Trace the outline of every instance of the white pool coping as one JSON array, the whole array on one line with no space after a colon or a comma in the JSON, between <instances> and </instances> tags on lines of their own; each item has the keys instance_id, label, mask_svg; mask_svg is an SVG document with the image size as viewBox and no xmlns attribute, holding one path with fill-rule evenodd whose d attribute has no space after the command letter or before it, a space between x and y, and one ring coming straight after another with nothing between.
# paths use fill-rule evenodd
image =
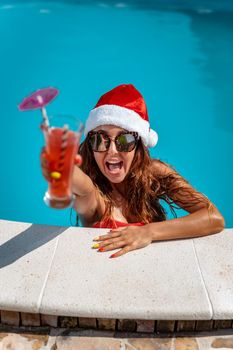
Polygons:
<instances>
[{"instance_id":1,"label":"white pool coping","mask_svg":"<svg viewBox=\"0 0 233 350\"><path fill-rule=\"evenodd\" d=\"M199 238L156 242L142 249L133 251L119 258L109 259L113 251L101 253L91 248L93 237L106 233L108 229L99 229L37 225L26 223L0 220L0 310L6 310L64 316L91 317L99 318L165 320L192 320L233 319L233 229L226 229L219 233Z\"/></svg>"}]
</instances>

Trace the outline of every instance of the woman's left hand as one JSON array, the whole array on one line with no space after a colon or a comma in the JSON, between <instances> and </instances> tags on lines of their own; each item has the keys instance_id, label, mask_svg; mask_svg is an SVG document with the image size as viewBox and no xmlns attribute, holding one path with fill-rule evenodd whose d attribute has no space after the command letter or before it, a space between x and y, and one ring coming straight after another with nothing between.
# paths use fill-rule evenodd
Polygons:
<instances>
[{"instance_id":1,"label":"woman's left hand","mask_svg":"<svg viewBox=\"0 0 233 350\"><path fill-rule=\"evenodd\" d=\"M142 248L148 245L152 242L152 238L150 233L148 229L145 224L145 226L131 226L122 228L112 229L108 234L104 235L94 238L94 241L99 242L91 247L95 248L99 248L98 251L103 252L121 248L121 249L109 257L112 258L118 257L133 250L137 249Z\"/></svg>"}]
</instances>

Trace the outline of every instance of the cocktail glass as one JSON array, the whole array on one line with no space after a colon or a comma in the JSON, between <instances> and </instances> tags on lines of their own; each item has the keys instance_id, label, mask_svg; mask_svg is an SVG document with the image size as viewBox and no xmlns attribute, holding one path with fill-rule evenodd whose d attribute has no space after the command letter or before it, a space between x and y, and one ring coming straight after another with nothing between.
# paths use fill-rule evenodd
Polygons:
<instances>
[{"instance_id":1,"label":"cocktail glass","mask_svg":"<svg viewBox=\"0 0 233 350\"><path fill-rule=\"evenodd\" d=\"M23 100L18 106L20 111L26 111L38 109L41 109L43 120L41 126L45 139L45 150L42 157L46 171L46 178L48 181L48 189L44 197L45 203L51 207L59 209L65 208L72 205L74 198L71 187L73 167L74 167L74 159L77 152L81 136L84 126L77 118L71 116L59 115L48 118L45 106L49 104L59 93L58 89L51 87L50 87L37 90L25 98Z\"/></svg>"},{"instance_id":2,"label":"cocktail glass","mask_svg":"<svg viewBox=\"0 0 233 350\"><path fill-rule=\"evenodd\" d=\"M77 153L83 128L83 124L75 117L63 115L57 115L49 118L50 126L42 124L42 129L44 133L45 141L45 156L47 160L47 166L46 166L48 174L47 178L48 180L48 189L45 194L44 200L47 205L53 208L61 209L72 206L74 200L74 196L72 193L72 177L74 165L74 160Z\"/></svg>"}]
</instances>

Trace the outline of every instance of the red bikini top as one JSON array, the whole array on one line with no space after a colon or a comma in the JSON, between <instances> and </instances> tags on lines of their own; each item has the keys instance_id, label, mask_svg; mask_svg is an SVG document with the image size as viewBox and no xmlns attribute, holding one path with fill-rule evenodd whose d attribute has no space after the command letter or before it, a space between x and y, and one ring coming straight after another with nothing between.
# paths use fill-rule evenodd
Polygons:
<instances>
[{"instance_id":1,"label":"red bikini top","mask_svg":"<svg viewBox=\"0 0 233 350\"><path fill-rule=\"evenodd\" d=\"M121 227L134 226L141 226L145 225L145 224L141 222L137 223L129 223L121 222L116 220L110 219L108 219L108 220L96 222L93 226L93 228L112 228L112 229Z\"/></svg>"}]
</instances>

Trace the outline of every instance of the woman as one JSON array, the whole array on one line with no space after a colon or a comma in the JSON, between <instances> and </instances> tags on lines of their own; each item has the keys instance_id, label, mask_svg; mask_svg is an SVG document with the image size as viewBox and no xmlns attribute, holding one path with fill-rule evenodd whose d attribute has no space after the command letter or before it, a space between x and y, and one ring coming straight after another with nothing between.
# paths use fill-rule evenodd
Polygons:
<instances>
[{"instance_id":1,"label":"woman","mask_svg":"<svg viewBox=\"0 0 233 350\"><path fill-rule=\"evenodd\" d=\"M77 159L81 164L80 168L75 166L73 177L73 191L76 197L74 207L84 226L110 228L109 233L95 238L96 243L93 247L102 252L117 249L119 250L109 257L118 257L132 250L144 247L154 241L189 238L207 235L219 232L224 229L224 219L216 207L204 195L197 191L169 165L157 159L150 159L147 147L154 147L158 141L157 133L150 128L145 101L142 96L133 85L120 85L103 95L89 115L85 129L86 138L79 151L80 155ZM168 203L175 217L174 203L188 212L187 216L166 221L166 213L159 200L163 199Z\"/></svg>"}]
</instances>

